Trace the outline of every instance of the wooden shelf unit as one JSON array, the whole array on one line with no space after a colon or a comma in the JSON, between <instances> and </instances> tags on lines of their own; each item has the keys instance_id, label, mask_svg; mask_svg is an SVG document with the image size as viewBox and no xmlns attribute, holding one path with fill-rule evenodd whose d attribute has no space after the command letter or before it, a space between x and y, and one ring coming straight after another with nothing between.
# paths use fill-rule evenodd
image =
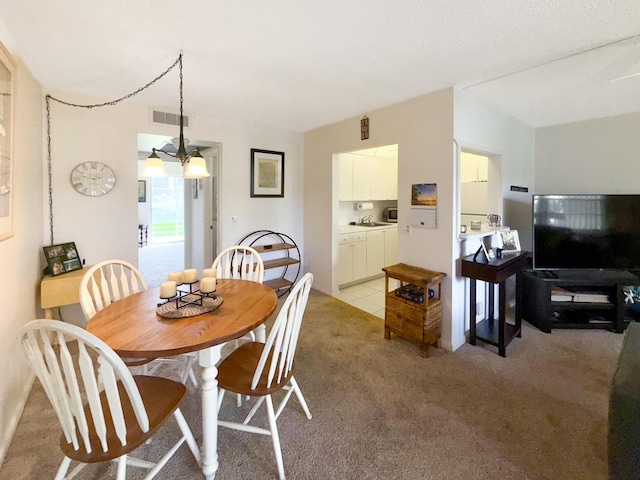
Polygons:
<instances>
[{"instance_id":1,"label":"wooden shelf unit","mask_svg":"<svg viewBox=\"0 0 640 480\"><path fill-rule=\"evenodd\" d=\"M429 357L429 345L440 347L442 309L441 300L441 286L444 273L429 270L400 263L382 269L385 273L385 338L390 339L392 332L409 341L418 344L420 348L420 356ZM396 290L408 284L415 285L424 289L424 301L419 303L404 299L396 295ZM399 283L398 287L389 289L390 279L396 279ZM432 298L429 298L429 290L433 290L434 294Z\"/></svg>"},{"instance_id":2,"label":"wooden shelf unit","mask_svg":"<svg viewBox=\"0 0 640 480\"><path fill-rule=\"evenodd\" d=\"M248 245L257 251L263 259L266 280L263 283L274 290L279 297L284 295L289 292L299 275L300 269L300 252L295 242L288 235L270 230L259 230L251 233L244 237L240 242L241 245ZM275 273L273 278L268 278L268 270L282 269L279 272Z\"/></svg>"}]
</instances>

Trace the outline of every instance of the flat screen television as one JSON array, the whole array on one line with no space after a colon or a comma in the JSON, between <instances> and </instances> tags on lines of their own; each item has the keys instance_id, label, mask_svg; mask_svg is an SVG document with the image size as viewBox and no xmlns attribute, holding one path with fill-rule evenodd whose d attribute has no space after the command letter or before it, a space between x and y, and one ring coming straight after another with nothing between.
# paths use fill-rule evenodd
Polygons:
<instances>
[{"instance_id":1,"label":"flat screen television","mask_svg":"<svg viewBox=\"0 0 640 480\"><path fill-rule=\"evenodd\" d=\"M640 195L533 195L533 268L542 270L565 269L640 270Z\"/></svg>"}]
</instances>

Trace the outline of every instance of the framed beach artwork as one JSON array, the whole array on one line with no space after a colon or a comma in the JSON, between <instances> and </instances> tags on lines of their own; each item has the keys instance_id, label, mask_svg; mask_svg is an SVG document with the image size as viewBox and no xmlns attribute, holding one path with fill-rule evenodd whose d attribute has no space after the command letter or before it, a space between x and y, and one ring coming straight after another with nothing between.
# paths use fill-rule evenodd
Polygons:
<instances>
[{"instance_id":1,"label":"framed beach artwork","mask_svg":"<svg viewBox=\"0 0 640 480\"><path fill-rule=\"evenodd\" d=\"M14 74L15 64L4 46L0 42L0 241L13 236L13 205L14 201L13 192L14 165L13 152L13 133L14 127L13 123L14 107Z\"/></svg>"},{"instance_id":2,"label":"framed beach artwork","mask_svg":"<svg viewBox=\"0 0 640 480\"><path fill-rule=\"evenodd\" d=\"M411 190L411 199L410 222L412 226L435 229L437 225L436 215L437 211L437 184L433 183L424 183L420 184L413 184Z\"/></svg>"}]
</instances>

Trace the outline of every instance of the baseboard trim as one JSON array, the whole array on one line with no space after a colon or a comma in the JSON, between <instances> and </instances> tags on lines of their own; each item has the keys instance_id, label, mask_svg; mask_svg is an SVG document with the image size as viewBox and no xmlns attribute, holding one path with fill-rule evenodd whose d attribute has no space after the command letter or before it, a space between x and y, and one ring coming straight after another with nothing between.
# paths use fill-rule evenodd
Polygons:
<instances>
[{"instance_id":1,"label":"baseboard trim","mask_svg":"<svg viewBox=\"0 0 640 480\"><path fill-rule=\"evenodd\" d=\"M36 376L31 372L27 382L24 383L25 387L20 397L19 402L14 411L10 420L9 424L0 439L0 465L3 465L6 455L15 433L20 419L24 410L32 387Z\"/></svg>"}]
</instances>

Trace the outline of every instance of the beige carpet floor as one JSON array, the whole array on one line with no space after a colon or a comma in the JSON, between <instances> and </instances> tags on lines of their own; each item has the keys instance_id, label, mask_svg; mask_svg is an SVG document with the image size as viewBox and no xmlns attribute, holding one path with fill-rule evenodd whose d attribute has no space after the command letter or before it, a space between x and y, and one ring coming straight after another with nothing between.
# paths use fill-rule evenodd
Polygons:
<instances>
[{"instance_id":1,"label":"beige carpet floor","mask_svg":"<svg viewBox=\"0 0 640 480\"><path fill-rule=\"evenodd\" d=\"M564 480L607 479L606 445L609 385L614 373L623 335L601 330L554 330L552 334L543 333L525 323L522 338L513 340L504 359L491 347L465 345L455 352L431 350L431 358L420 358L417 347L397 337L384 341L382 320L313 290L304 319L298 352L296 377L314 417L308 421L294 397L278 420L285 468L288 479L367 479ZM37 382L0 472L0 480L38 479L53 478L62 457L58 447L59 427ZM222 429L219 435L219 469L217 479L267 479L278 478L270 438ZM159 475L159 479L194 479L202 477L187 447L182 447ZM178 428L171 420L149 445L139 448L138 457L157 458L169 441L178 436ZM201 437L198 391L192 385L182 407L198 441ZM102 479L115 474L115 465L87 467L80 478ZM231 398L226 398L220 417L237 419L240 414ZM143 478L142 470L130 469L130 478Z\"/></svg>"}]
</instances>

